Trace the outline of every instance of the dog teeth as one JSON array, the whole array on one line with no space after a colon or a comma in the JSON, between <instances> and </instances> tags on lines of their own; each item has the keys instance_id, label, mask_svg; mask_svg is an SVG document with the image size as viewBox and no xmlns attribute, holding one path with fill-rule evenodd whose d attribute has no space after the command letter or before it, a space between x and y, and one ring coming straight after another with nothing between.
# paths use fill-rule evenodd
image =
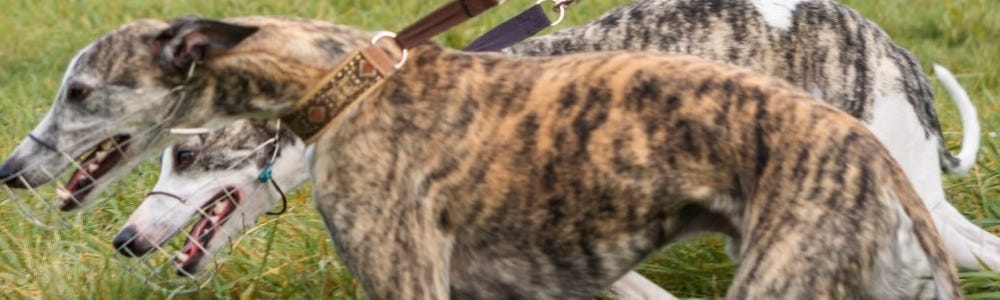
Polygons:
<instances>
[{"instance_id":1,"label":"dog teeth","mask_svg":"<svg viewBox=\"0 0 1000 300\"><path fill-rule=\"evenodd\" d=\"M226 211L228 202L223 201L223 202L216 205L215 206L213 213L217 216L222 214Z\"/></svg>"},{"instance_id":2,"label":"dog teeth","mask_svg":"<svg viewBox=\"0 0 1000 300\"><path fill-rule=\"evenodd\" d=\"M111 140L107 140L100 145L101 150L109 150L114 147L114 142Z\"/></svg>"},{"instance_id":3,"label":"dog teeth","mask_svg":"<svg viewBox=\"0 0 1000 300\"><path fill-rule=\"evenodd\" d=\"M110 151L104 150L100 150L102 151L97 151L95 157L97 162L98 161L102 161L106 159Z\"/></svg>"},{"instance_id":4,"label":"dog teeth","mask_svg":"<svg viewBox=\"0 0 1000 300\"><path fill-rule=\"evenodd\" d=\"M93 163L88 165L87 170L89 173L93 173L97 171L99 167L99 164L95 163Z\"/></svg>"},{"instance_id":5,"label":"dog teeth","mask_svg":"<svg viewBox=\"0 0 1000 300\"><path fill-rule=\"evenodd\" d=\"M208 218L209 222L213 224L219 224L221 220L221 216L218 215L214 215ZM207 230L206 231L207 233Z\"/></svg>"},{"instance_id":6,"label":"dog teeth","mask_svg":"<svg viewBox=\"0 0 1000 300\"><path fill-rule=\"evenodd\" d=\"M176 260L182 264L186 262L190 257L188 254L184 253L181 253L177 255Z\"/></svg>"},{"instance_id":7,"label":"dog teeth","mask_svg":"<svg viewBox=\"0 0 1000 300\"><path fill-rule=\"evenodd\" d=\"M71 192L64 188L60 187L55 190L56 194L58 198L63 200L72 198L73 197Z\"/></svg>"}]
</instances>

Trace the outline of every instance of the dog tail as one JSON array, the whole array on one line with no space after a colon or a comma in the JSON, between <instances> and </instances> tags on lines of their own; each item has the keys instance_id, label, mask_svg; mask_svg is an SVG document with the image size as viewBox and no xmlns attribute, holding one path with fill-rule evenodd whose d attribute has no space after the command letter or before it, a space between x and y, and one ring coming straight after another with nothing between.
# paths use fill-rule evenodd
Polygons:
<instances>
[{"instance_id":1,"label":"dog tail","mask_svg":"<svg viewBox=\"0 0 1000 300\"><path fill-rule=\"evenodd\" d=\"M1000 270L1000 238L971 223L954 206L942 204L932 208L932 215L942 237L945 249L954 259L958 266L968 269L990 270Z\"/></svg>"},{"instance_id":2,"label":"dog tail","mask_svg":"<svg viewBox=\"0 0 1000 300\"><path fill-rule=\"evenodd\" d=\"M978 121L976 110L964 88L960 85L952 73L947 69L939 65L934 64L935 75L949 93L952 100L957 106L962 123L963 135L962 147L958 155L954 156L945 149L942 150L941 168L948 173L956 175L961 175L971 169L975 162L980 142L980 125Z\"/></svg>"}]
</instances>

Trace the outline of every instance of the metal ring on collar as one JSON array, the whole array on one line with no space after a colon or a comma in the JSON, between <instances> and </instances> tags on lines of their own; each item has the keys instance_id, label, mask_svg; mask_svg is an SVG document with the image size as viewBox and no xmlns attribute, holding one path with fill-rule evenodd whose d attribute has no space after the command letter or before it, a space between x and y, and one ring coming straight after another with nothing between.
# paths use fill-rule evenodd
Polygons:
<instances>
[{"instance_id":1,"label":"metal ring on collar","mask_svg":"<svg viewBox=\"0 0 1000 300\"><path fill-rule=\"evenodd\" d=\"M388 38L392 39L396 37L396 33L385 31L378 31L373 37L370 44L374 45L380 40L384 38ZM408 58L408 49L401 49L402 54L401 55L400 61L393 65L395 69L400 69L404 65Z\"/></svg>"}]
</instances>

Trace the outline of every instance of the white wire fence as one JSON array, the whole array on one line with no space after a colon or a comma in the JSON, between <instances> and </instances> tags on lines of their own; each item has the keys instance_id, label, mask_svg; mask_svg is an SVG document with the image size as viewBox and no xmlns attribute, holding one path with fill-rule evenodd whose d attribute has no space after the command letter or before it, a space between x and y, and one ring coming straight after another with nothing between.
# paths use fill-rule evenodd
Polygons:
<instances>
[{"instance_id":1,"label":"white wire fence","mask_svg":"<svg viewBox=\"0 0 1000 300\"><path fill-rule=\"evenodd\" d=\"M271 178L270 169L275 160L279 145L276 137L259 142L260 146L241 157L228 168L203 172L198 184L176 186L174 190L154 190L146 198L138 209L143 212L143 216L130 218L130 223L140 224L133 235L120 233L115 242L117 253L107 253L116 260L116 265L160 292L170 295L194 292L206 286L220 268L220 259L231 253L231 242L239 238L269 213L283 212L286 207L283 188L292 189L302 182L295 182L293 186L281 187ZM79 222L79 214L87 214L113 197L90 196L92 200L77 211L67 213L60 210L67 187L63 183L69 181L73 170L59 176L38 164L31 167L55 179L49 184L33 188L13 189L5 185L0 186L8 200L31 224L50 230L66 229ZM80 164L64 153L58 157L70 160L71 169L78 168ZM251 166L251 171L236 172L235 166ZM153 209L142 210L149 201L158 202ZM127 144L114 147L127 149ZM223 134L222 130L209 134ZM131 141L145 141L134 137ZM271 151L261 156L261 151ZM152 133L152 129L142 134ZM292 162L302 166L302 162Z\"/></svg>"}]
</instances>

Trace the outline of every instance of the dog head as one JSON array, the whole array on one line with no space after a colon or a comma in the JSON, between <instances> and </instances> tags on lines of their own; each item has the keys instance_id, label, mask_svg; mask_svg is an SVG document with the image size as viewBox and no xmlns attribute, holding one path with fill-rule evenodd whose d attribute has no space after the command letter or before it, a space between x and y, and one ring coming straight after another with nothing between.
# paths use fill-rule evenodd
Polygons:
<instances>
[{"instance_id":1,"label":"dog head","mask_svg":"<svg viewBox=\"0 0 1000 300\"><path fill-rule=\"evenodd\" d=\"M122 230L115 238L114 245L119 252L127 256L135 256L147 254L166 242L194 219L198 218L191 229L186 243L174 261L179 273L187 276L198 271L221 249L232 239L254 225L256 219L271 209L281 196L271 182L259 178L274 158L270 179L283 190L287 191L303 183L308 177L303 155L305 150L304 144L287 130L278 131L274 122L254 121L239 121L218 131L193 137L166 150L163 155L161 174L153 191L130 217Z\"/></svg>"},{"instance_id":2,"label":"dog head","mask_svg":"<svg viewBox=\"0 0 1000 300\"><path fill-rule=\"evenodd\" d=\"M146 158L154 155L179 139L168 134L170 127L204 127L215 128L244 117L273 117L292 108L300 95L313 81L335 66L345 53L367 43L368 34L345 27L311 21L261 17L248 17L224 22L183 17L171 23L152 20L137 21L108 34L81 50L69 64L51 110L13 152L0 168L0 181L14 188L32 187L47 183L71 166L76 168L64 188L57 191L64 211L85 205L104 187Z\"/></svg>"}]
</instances>

